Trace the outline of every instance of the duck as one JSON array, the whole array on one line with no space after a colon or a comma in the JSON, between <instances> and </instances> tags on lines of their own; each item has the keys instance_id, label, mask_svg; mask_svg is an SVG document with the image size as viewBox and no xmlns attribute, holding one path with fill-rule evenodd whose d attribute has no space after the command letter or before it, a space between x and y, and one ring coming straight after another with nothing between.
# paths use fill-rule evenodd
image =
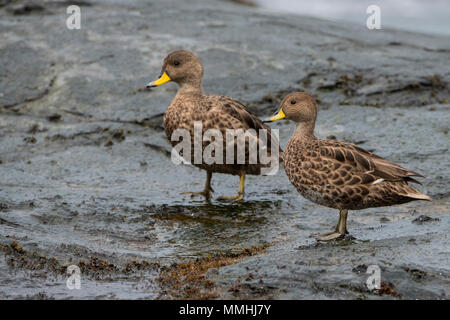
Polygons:
<instances>
[{"instance_id":1,"label":"duck","mask_svg":"<svg viewBox=\"0 0 450 320\"><path fill-rule=\"evenodd\" d=\"M223 155L218 155L214 161L205 161L205 157L196 160L193 152L185 152L185 150L176 150L183 159L206 172L206 182L202 192L183 192L195 196L200 195L209 200L214 191L211 186L212 174L217 173L236 175L240 178L239 186L237 194L230 196L221 196L217 200L243 201L245 190L245 175L262 175L269 166L276 167L281 158L278 138L266 124L237 100L227 96L204 93L202 83L204 70L201 60L192 52L185 50L177 50L169 53L163 62L161 73L158 79L147 84L148 89L157 87L169 82L175 82L178 86L178 90L175 96L171 101L165 112L163 120L166 135L174 149L178 143L177 139L172 139L172 135L176 133L179 128L187 131L191 138L191 151L195 148L194 136L196 123L201 125L201 134L205 135L208 130L215 130L223 136ZM250 139L256 139L260 144L258 146L266 149L270 161L264 161L257 155L254 161L250 161ZM227 130L240 130L245 133L250 132L248 140L243 141L232 137L226 138ZM244 147L245 157L244 161L238 161L236 149ZM203 139L201 151L206 152L209 144ZM265 137L260 136L263 130ZM230 152L227 147L231 147Z\"/></svg>"},{"instance_id":2,"label":"duck","mask_svg":"<svg viewBox=\"0 0 450 320\"><path fill-rule=\"evenodd\" d=\"M305 92L295 92L288 95L281 101L279 111L273 116L267 119L268 123L284 119L294 121L295 129L284 150L284 167L289 180L301 195L314 203L339 210L339 220L333 232L314 235L318 241L327 241L343 239L348 235L347 226L347 216L349 210L360 210L370 208L396 205L418 200L432 201L430 197L411 187L409 183L421 183L414 178L424 176L404 168L351 143L330 139L318 139L314 133L318 109L315 99Z\"/></svg>"}]
</instances>

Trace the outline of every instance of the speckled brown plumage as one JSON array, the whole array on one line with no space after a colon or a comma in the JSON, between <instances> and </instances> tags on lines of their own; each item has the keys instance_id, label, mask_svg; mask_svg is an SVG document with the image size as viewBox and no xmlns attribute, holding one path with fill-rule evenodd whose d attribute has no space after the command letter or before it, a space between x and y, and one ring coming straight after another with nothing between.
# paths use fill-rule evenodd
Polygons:
<instances>
[{"instance_id":1,"label":"speckled brown plumage","mask_svg":"<svg viewBox=\"0 0 450 320\"><path fill-rule=\"evenodd\" d=\"M236 139L228 141L234 144L234 163L226 164L226 152L227 148L226 129L256 130L256 135L252 138L259 139L259 129L266 129L268 137L267 149L270 157L271 141L276 141L278 150L279 144L277 139L272 140L271 128L266 125L256 116L250 112L239 102L227 96L209 95L204 93L202 87L203 67L199 59L193 53L183 50L171 52L163 62L162 74L166 73L171 79L179 85L179 90L165 112L164 119L165 132L170 142L173 132L177 129L183 128L190 131L192 148L194 148L194 121L201 121L203 134L209 129L218 129L222 133L223 141L223 163L208 164L204 162L200 163L194 163L194 152L191 152L191 156L180 154L194 165L210 173L214 172L244 176L248 174L259 175L263 166L270 166L261 164L258 153L257 164L249 163L249 141L245 145L245 164L237 164L237 143ZM242 199L243 193L243 180L241 179L240 195L234 198ZM203 141L203 152L208 145L210 141ZM211 187L206 182L205 191ZM179 141L171 141L172 145L176 145ZM209 190L205 195L209 196Z\"/></svg>"},{"instance_id":2,"label":"speckled brown plumage","mask_svg":"<svg viewBox=\"0 0 450 320\"><path fill-rule=\"evenodd\" d=\"M288 142L285 153L285 170L291 182L303 196L312 201L332 208L354 210L399 204L419 199L425 199L423 195L408 185L407 181L416 181L410 177L419 175L414 173L374 155L351 144L332 140L320 140L314 137L308 137L295 134ZM378 179L384 179L378 183L374 184Z\"/></svg>"},{"instance_id":3,"label":"speckled brown plumage","mask_svg":"<svg viewBox=\"0 0 450 320\"><path fill-rule=\"evenodd\" d=\"M192 149L193 151L194 127L194 121L202 121L203 134L207 129L218 129L224 138L223 149L223 164L194 164L194 155L191 151L191 158L186 159L196 166L205 170L220 173L239 175L242 171L246 174L256 175L260 174L262 165L258 162L257 164L249 164L249 150L247 141L245 149L245 164L237 164L237 145L235 142L234 151L234 164L226 164L226 129L254 129L257 133L259 129L267 129L270 135L270 128L254 115L246 110L242 104L235 100L229 97L213 95L206 95L202 93L189 93L181 95L179 93L171 102L164 116L164 124L166 136L170 139L174 130L181 128L189 130L192 138ZM203 150L209 145L209 141L203 141ZM175 146L178 142L173 140L171 145ZM270 138L268 148L270 149Z\"/></svg>"},{"instance_id":4,"label":"speckled brown plumage","mask_svg":"<svg viewBox=\"0 0 450 320\"><path fill-rule=\"evenodd\" d=\"M296 128L285 149L284 156L285 171L291 182L304 197L316 203L341 210L358 210L373 207L387 206L409 202L415 200L430 200L430 198L408 185L408 182L420 183L413 178L420 175L388 161L353 144L334 140L321 140L315 137L314 129L317 112L316 104L313 98L304 92L289 94L281 103L281 108L286 118L296 121Z\"/></svg>"}]
</instances>

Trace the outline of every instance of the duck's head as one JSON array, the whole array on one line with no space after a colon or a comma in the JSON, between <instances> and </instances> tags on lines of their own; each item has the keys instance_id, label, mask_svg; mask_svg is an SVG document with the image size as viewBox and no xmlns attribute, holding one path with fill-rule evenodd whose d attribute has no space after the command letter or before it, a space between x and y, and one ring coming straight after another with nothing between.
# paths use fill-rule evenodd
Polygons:
<instances>
[{"instance_id":1,"label":"duck's head","mask_svg":"<svg viewBox=\"0 0 450 320\"><path fill-rule=\"evenodd\" d=\"M170 81L175 82L181 86L186 84L189 85L197 86L201 85L201 81L203 76L203 68L200 59L191 52L184 50L178 50L170 53L164 60L160 77L156 80L148 84L147 88L158 86Z\"/></svg>"},{"instance_id":2,"label":"duck's head","mask_svg":"<svg viewBox=\"0 0 450 320\"><path fill-rule=\"evenodd\" d=\"M272 121L277 121L283 119L291 120L297 123L311 122L315 122L317 115L317 106L315 101L313 97L308 94L304 92L297 92L287 95L280 104L280 108L277 114L267 119L267 122Z\"/></svg>"}]
</instances>

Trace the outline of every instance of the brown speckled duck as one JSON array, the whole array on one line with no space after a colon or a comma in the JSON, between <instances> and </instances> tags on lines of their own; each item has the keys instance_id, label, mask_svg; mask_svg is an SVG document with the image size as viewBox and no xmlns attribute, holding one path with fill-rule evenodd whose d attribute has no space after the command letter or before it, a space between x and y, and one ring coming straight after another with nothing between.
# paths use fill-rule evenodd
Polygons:
<instances>
[{"instance_id":1,"label":"brown speckled duck","mask_svg":"<svg viewBox=\"0 0 450 320\"><path fill-rule=\"evenodd\" d=\"M287 95L282 102L278 114L267 120L273 121L288 119L296 122L296 128L285 149L284 156L285 171L291 182L302 196L318 204L337 209L341 213L335 232L318 235L317 240L326 241L341 238L347 233L346 224L348 210L358 210L368 208L395 205L417 200L432 200L429 196L425 195L408 185L408 182L420 183L411 177L424 177L419 174L408 170L396 164L390 162L353 144L334 140L321 140L315 137L314 130L317 113L316 101L309 95L303 92L298 92Z\"/></svg>"},{"instance_id":2,"label":"brown speckled duck","mask_svg":"<svg viewBox=\"0 0 450 320\"><path fill-rule=\"evenodd\" d=\"M209 129L217 129L221 131L224 142L223 155L223 161L208 164L204 162L196 164L194 162L194 152L191 152L191 157L180 154L188 161L198 167L207 171L205 189L201 192L188 192L193 195L202 195L209 199L213 190L211 186L212 172L236 175L240 175L240 186L237 194L233 196L223 196L218 199L231 200L242 200L244 196L245 174L257 175L261 174L261 169L264 165L259 161L252 164L248 160L248 143L245 144L245 163L239 165L234 151L235 162L231 164L226 164L226 129L254 129L257 133L255 139L259 139L259 129L267 129L267 149L270 158L271 142L277 142L277 151L279 147L278 139L272 137L270 128L245 108L243 104L227 96L209 95L205 94L202 87L203 67L199 58L189 51L179 50L170 53L164 60L161 75L159 79L148 84L147 87L155 87L170 81L177 83L179 87L178 91L165 112L164 119L165 132L170 141L173 133L176 129L183 128L189 130L192 141L192 150L194 150L194 121L201 121L203 133ZM237 144L236 140L230 141L236 152ZM203 152L209 143L203 141ZM172 145L176 145L179 141L171 141Z\"/></svg>"}]
</instances>

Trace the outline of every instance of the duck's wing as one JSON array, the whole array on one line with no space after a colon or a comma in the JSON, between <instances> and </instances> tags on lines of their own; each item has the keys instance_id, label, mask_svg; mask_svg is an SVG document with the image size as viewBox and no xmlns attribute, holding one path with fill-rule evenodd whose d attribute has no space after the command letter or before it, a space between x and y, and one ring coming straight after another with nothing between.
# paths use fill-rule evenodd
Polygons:
<instances>
[{"instance_id":1,"label":"duck's wing","mask_svg":"<svg viewBox=\"0 0 450 320\"><path fill-rule=\"evenodd\" d=\"M400 181L411 182L421 184L420 182L411 177L423 177L423 176L415 172L407 170L401 166L391 162L383 158L361 148L353 144L334 140L320 140L320 152L322 157L328 158L341 163L344 163L350 166L352 171L359 172L365 175L372 176L381 181Z\"/></svg>"},{"instance_id":2,"label":"duck's wing","mask_svg":"<svg viewBox=\"0 0 450 320\"><path fill-rule=\"evenodd\" d=\"M248 111L244 105L238 101L232 98L225 96L216 96L218 99L216 106L223 114L234 118L240 121L245 129L249 129L249 128L257 130L262 129L266 129L270 130L270 127L266 125L255 115L252 112Z\"/></svg>"},{"instance_id":3,"label":"duck's wing","mask_svg":"<svg viewBox=\"0 0 450 320\"><path fill-rule=\"evenodd\" d=\"M276 142L279 148L280 156L281 161L283 157L283 151L280 145L278 138L274 136L273 132L272 132L270 127L262 122L257 116L248 110L246 108L243 104L236 100L230 97L224 96L212 96L214 100L214 106L210 111L219 111L220 116L225 122L231 118L239 121L241 128L245 130L251 129L255 130L258 137L260 137L260 129L266 130L267 136L267 148L270 149L272 142Z\"/></svg>"}]
</instances>

